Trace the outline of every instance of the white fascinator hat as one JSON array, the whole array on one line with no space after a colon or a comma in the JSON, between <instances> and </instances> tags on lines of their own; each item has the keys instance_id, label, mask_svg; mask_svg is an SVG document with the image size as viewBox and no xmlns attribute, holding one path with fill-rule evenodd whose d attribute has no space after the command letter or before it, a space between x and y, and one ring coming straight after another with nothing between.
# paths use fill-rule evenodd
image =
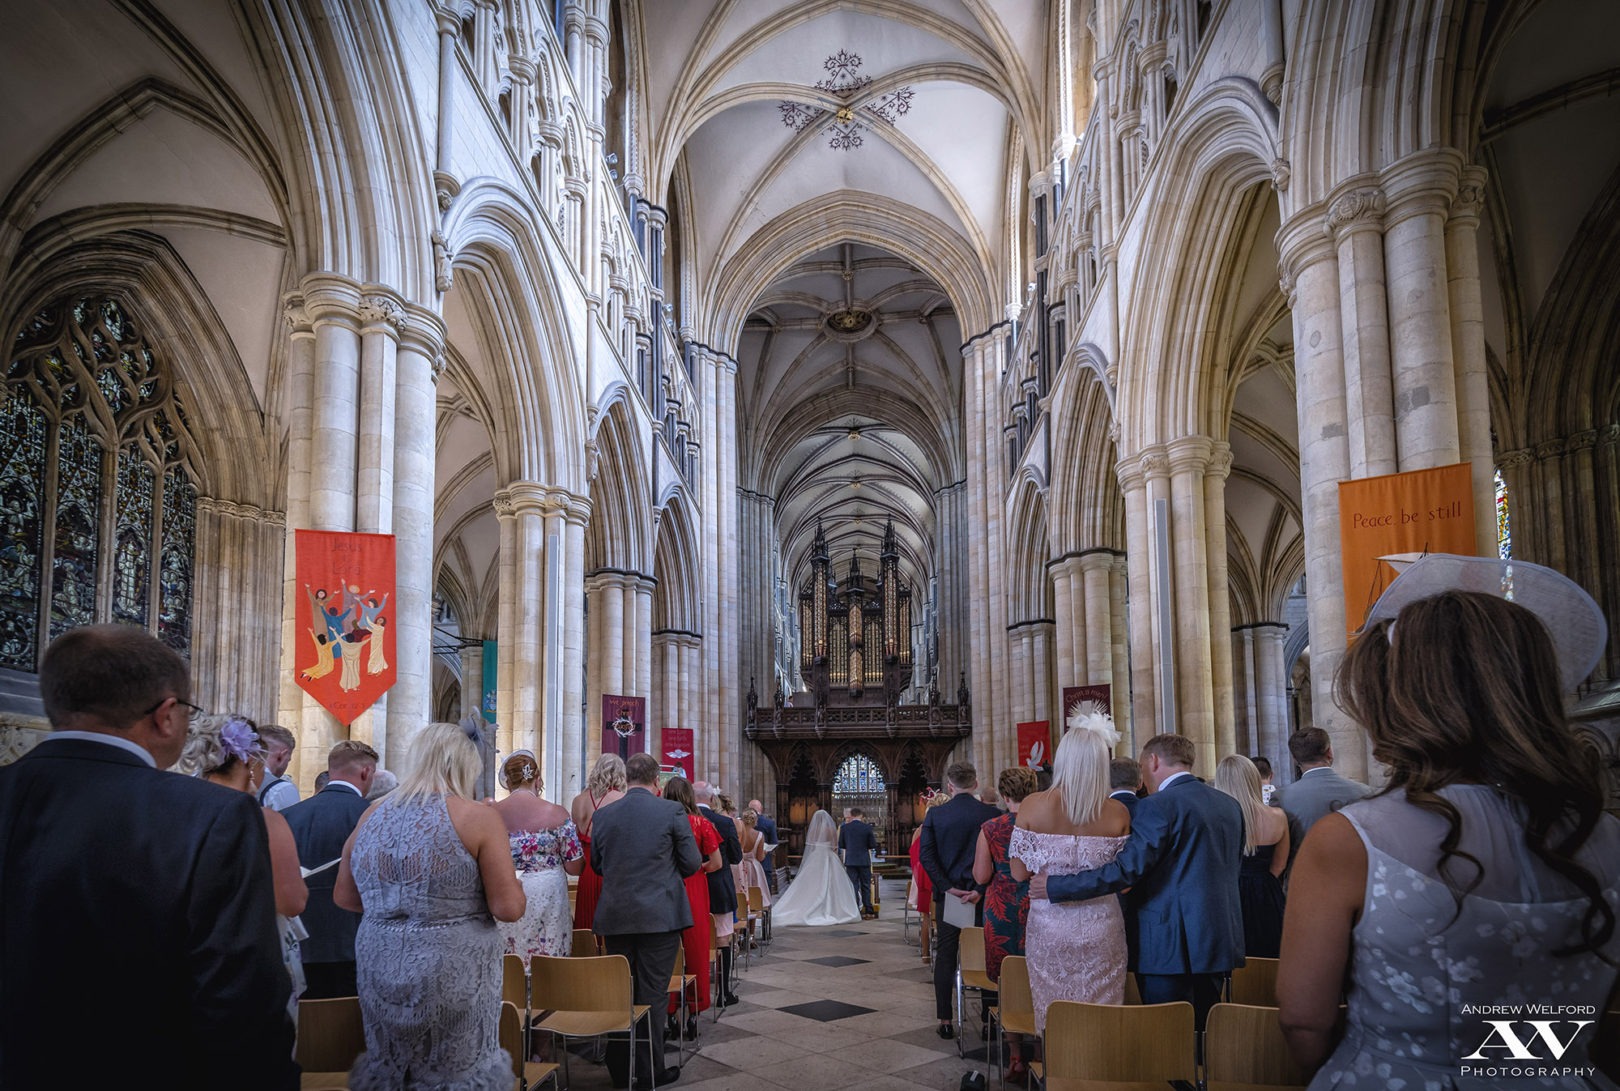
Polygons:
<instances>
[{"instance_id":1,"label":"white fascinator hat","mask_svg":"<svg viewBox=\"0 0 1620 1091\"><path fill-rule=\"evenodd\" d=\"M1535 613L1546 629L1557 653L1563 692L1571 692L1593 671L1607 643L1607 623L1599 606L1585 590L1562 573L1542 565L1496 558L1435 553L1427 554L1397 554L1380 557L1400 572L1370 609L1365 625L1397 617L1406 605L1449 591L1470 591L1500 596ZM1396 635L1393 624L1390 631L1392 645Z\"/></svg>"}]
</instances>

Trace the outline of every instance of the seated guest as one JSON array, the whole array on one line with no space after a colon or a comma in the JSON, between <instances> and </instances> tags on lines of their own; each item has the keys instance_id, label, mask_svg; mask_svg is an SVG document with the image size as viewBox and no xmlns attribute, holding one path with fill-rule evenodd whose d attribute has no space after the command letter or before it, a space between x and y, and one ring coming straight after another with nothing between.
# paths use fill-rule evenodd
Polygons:
<instances>
[{"instance_id":1,"label":"seated guest","mask_svg":"<svg viewBox=\"0 0 1620 1091\"><path fill-rule=\"evenodd\" d=\"M1023 799L1034 793L1037 777L1032 767L1014 766L1001 771L997 785L1000 796L1006 801L1007 813L983 823L978 837L973 874L976 883L988 886L985 894L983 916L986 974L990 980L999 982L1001 964L1007 956L1022 956L1025 951L1025 935L1029 906L1027 881L1013 878L1007 850ZM1027 1073L1019 1035L1007 1034L1008 1048L1014 1055L1006 1073L1007 1078L1022 1081Z\"/></svg>"},{"instance_id":2,"label":"seated guest","mask_svg":"<svg viewBox=\"0 0 1620 1091\"><path fill-rule=\"evenodd\" d=\"M687 997L687 1015L683 1033L688 1041L698 1038L697 1014L710 1008L711 981L710 976L711 926L707 875L723 867L720 836L711 823L700 814L691 784L682 777L673 777L664 785L663 798L680 803L686 811L689 824L703 860L700 870L683 878L693 923L681 933L686 973L695 977L694 995ZM666 1038L680 1041L683 1031L679 1019L679 1001L672 997L669 1007Z\"/></svg>"},{"instance_id":3,"label":"seated guest","mask_svg":"<svg viewBox=\"0 0 1620 1091\"><path fill-rule=\"evenodd\" d=\"M1315 1072L1312 1089L1370 1085L1407 1088L1614 1087L1589 1066L1598 1028L1577 1026L1592 1015L1546 1015L1553 1023L1488 1022L1501 1008L1596 1013L1612 1000L1620 966L1615 904L1620 900L1620 821L1604 813L1603 769L1569 727L1563 697L1591 672L1606 642L1603 612L1579 587L1548 568L1512 561L1513 602L1492 591L1449 589L1503 587L1506 561L1433 555L1415 563L1392 583L1340 664L1335 690L1346 712L1368 732L1374 757L1390 770L1387 789L1317 821L1299 851L1287 910L1278 983L1281 1026L1300 1065ZM1336 1039L1340 998L1349 977L1344 1037ZM1549 1054L1542 1043L1551 1035L1560 1045Z\"/></svg>"},{"instance_id":4,"label":"seated guest","mask_svg":"<svg viewBox=\"0 0 1620 1091\"><path fill-rule=\"evenodd\" d=\"M363 915L354 946L366 1047L349 1074L352 1091L453 1088L481 1091L512 1087L512 1060L498 1044L503 941L495 921L514 922L524 914L525 895L512 864L507 830L500 813L475 797L482 761L472 717L464 725L434 723L425 728L412 744L411 767L396 791L368 808L344 846L334 897L337 906Z\"/></svg>"},{"instance_id":5,"label":"seated guest","mask_svg":"<svg viewBox=\"0 0 1620 1091\"><path fill-rule=\"evenodd\" d=\"M1218 764L1214 783L1217 789L1237 800L1243 812L1245 835L1239 875L1239 895L1242 912L1246 957L1276 958L1280 947L1285 901L1280 878L1289 858L1290 846L1287 816L1279 810L1264 805L1258 773L1250 759L1237 755L1229 755Z\"/></svg>"}]
</instances>

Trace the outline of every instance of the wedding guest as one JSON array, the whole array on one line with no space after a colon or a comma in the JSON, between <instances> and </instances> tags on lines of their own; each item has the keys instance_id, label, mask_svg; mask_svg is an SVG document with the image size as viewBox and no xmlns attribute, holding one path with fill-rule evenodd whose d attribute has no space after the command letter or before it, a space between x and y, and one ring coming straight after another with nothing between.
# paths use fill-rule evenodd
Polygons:
<instances>
[{"instance_id":1,"label":"wedding guest","mask_svg":"<svg viewBox=\"0 0 1620 1091\"><path fill-rule=\"evenodd\" d=\"M512 864L507 831L499 811L477 800L477 782L483 767L476 724L471 716L462 724L430 723L412 743L411 767L396 791L368 808L344 846L333 900L340 908L363 915L355 944L366 1047L348 1074L351 1091L445 1088L492 1089L512 1086L512 1059L498 1044L503 941L495 921L516 922L525 910L525 895Z\"/></svg>"},{"instance_id":2,"label":"wedding guest","mask_svg":"<svg viewBox=\"0 0 1620 1091\"><path fill-rule=\"evenodd\" d=\"M1374 758L1389 769L1384 791L1319 819L1300 849L1285 923L1278 983L1280 1022L1298 1062L1314 1073L1313 1090L1345 1085L1376 1071L1378 1086L1440 1086L1470 1091L1505 1086L1614 1087L1589 1069L1597 1027L1576 1028L1577 1014L1548 1025L1561 1041L1553 1063L1538 1046L1522 1057L1505 1034L1534 1035L1531 1024L1486 1022L1501 1005L1555 1005L1558 1012L1601 1012L1620 975L1620 943L1615 906L1620 897L1620 821L1604 813L1603 767L1569 727L1563 696L1589 674L1607 641L1603 613L1585 592L1555 571L1513 560L1513 602L1499 596L1507 575L1503 561L1430 555L1393 581L1340 664L1335 689L1342 708L1368 732ZM1349 984L1344 1036L1334 1041L1346 973Z\"/></svg>"},{"instance_id":3,"label":"wedding guest","mask_svg":"<svg viewBox=\"0 0 1620 1091\"><path fill-rule=\"evenodd\" d=\"M1110 762L1110 787L1109 798L1117 800L1126 807L1127 811L1133 813L1137 804L1142 783L1140 764L1134 759L1126 757L1115 757Z\"/></svg>"},{"instance_id":4,"label":"wedding guest","mask_svg":"<svg viewBox=\"0 0 1620 1091\"><path fill-rule=\"evenodd\" d=\"M568 900L568 876L579 875L583 865L582 848L569 812L543 798L537 758L531 750L521 749L509 756L501 766L501 784L510 794L493 806L506 826L512 859L526 898L526 907L520 919L499 925L506 953L520 955L525 961L537 955L567 957L572 951L572 917Z\"/></svg>"},{"instance_id":5,"label":"wedding guest","mask_svg":"<svg viewBox=\"0 0 1620 1091\"><path fill-rule=\"evenodd\" d=\"M324 790L330 779L330 773L326 770L321 770L317 775L314 782L314 791L318 793Z\"/></svg>"},{"instance_id":6,"label":"wedding guest","mask_svg":"<svg viewBox=\"0 0 1620 1091\"><path fill-rule=\"evenodd\" d=\"M1271 762L1265 756L1255 755L1250 759L1255 766L1261 781L1263 800L1266 806L1272 806L1276 788L1273 782L1273 768Z\"/></svg>"},{"instance_id":7,"label":"wedding guest","mask_svg":"<svg viewBox=\"0 0 1620 1091\"><path fill-rule=\"evenodd\" d=\"M1329 734L1319 727L1304 727L1293 733L1288 742L1290 753L1301 770L1299 779L1273 794L1273 805L1280 806L1289 817L1291 842L1297 848L1317 821L1347 804L1366 797L1371 791L1365 784L1341 776L1332 768L1334 757Z\"/></svg>"},{"instance_id":8,"label":"wedding guest","mask_svg":"<svg viewBox=\"0 0 1620 1091\"><path fill-rule=\"evenodd\" d=\"M366 797L369 802L376 802L399 787L399 779L396 774L391 771L378 767Z\"/></svg>"},{"instance_id":9,"label":"wedding guest","mask_svg":"<svg viewBox=\"0 0 1620 1091\"><path fill-rule=\"evenodd\" d=\"M718 965L722 1006L732 1006L741 1002L735 992L733 969L734 957L730 940L734 934L738 904L734 866L742 861L741 842L734 821L722 813L719 790L703 780L692 784L701 815L714 826L722 841L722 859L726 866L707 875L711 916L714 923L716 938L727 942L718 953Z\"/></svg>"},{"instance_id":10,"label":"wedding guest","mask_svg":"<svg viewBox=\"0 0 1620 1091\"><path fill-rule=\"evenodd\" d=\"M759 889L763 905L769 907L772 902L763 866L761 861L764 857L766 841L764 835L758 831L758 815L751 809L743 811L740 817L739 841L742 855L742 859L738 867L737 881L739 890Z\"/></svg>"},{"instance_id":11,"label":"wedding guest","mask_svg":"<svg viewBox=\"0 0 1620 1091\"><path fill-rule=\"evenodd\" d=\"M757 814L757 828L763 836L767 847L778 845L779 835L775 821L765 813L762 803L758 799L749 801L749 808ZM766 874L769 894L778 894L778 885L775 867L774 849L766 852L760 862Z\"/></svg>"},{"instance_id":12,"label":"wedding guest","mask_svg":"<svg viewBox=\"0 0 1620 1091\"><path fill-rule=\"evenodd\" d=\"M297 742L292 731L279 725L269 724L255 727L266 752L265 764L266 770L258 794L260 804L278 812L284 811L299 802L301 797L295 782L285 774Z\"/></svg>"},{"instance_id":13,"label":"wedding guest","mask_svg":"<svg viewBox=\"0 0 1620 1091\"><path fill-rule=\"evenodd\" d=\"M909 851L912 880L912 907L920 916L919 940L922 960L928 962L931 956L932 930L933 890L927 871L922 865L920 858L922 822L919 822L913 832ZM948 795L934 788L929 788L921 796L924 818L930 808L947 802Z\"/></svg>"},{"instance_id":14,"label":"wedding guest","mask_svg":"<svg viewBox=\"0 0 1620 1091\"><path fill-rule=\"evenodd\" d=\"M1244 841L1239 876L1239 894L1242 913L1245 957L1277 958L1280 945L1284 915L1285 897L1280 878L1291 854L1287 814L1264 804L1259 774L1250 759L1236 754L1224 758L1218 765L1214 782L1216 789L1238 800L1244 818Z\"/></svg>"},{"instance_id":15,"label":"wedding guest","mask_svg":"<svg viewBox=\"0 0 1620 1091\"><path fill-rule=\"evenodd\" d=\"M703 861L700 870L683 879L693 923L683 931L681 942L685 957L686 973L695 976L695 995L686 999L687 1015L683 1033L688 1041L698 1038L697 1014L710 1009L711 981L710 974L711 926L707 875L723 867L720 837L712 824L700 814L691 784L682 777L673 777L664 785L663 798L677 802L685 809L690 827ZM680 1002L672 996L669 1008L666 1036L680 1040L683 1031L679 1023Z\"/></svg>"},{"instance_id":16,"label":"wedding guest","mask_svg":"<svg viewBox=\"0 0 1620 1091\"><path fill-rule=\"evenodd\" d=\"M954 1038L954 997L961 928L945 918L945 899L952 898L971 907L976 923L983 891L973 878L974 853L980 827L1000 814L996 809L974 798L979 785L975 767L967 762L955 762L946 769L945 781L951 798L944 805L928 809L921 828L919 857L933 887L935 912L936 950L933 971L938 1036L947 1039Z\"/></svg>"},{"instance_id":17,"label":"wedding guest","mask_svg":"<svg viewBox=\"0 0 1620 1091\"><path fill-rule=\"evenodd\" d=\"M266 820L254 797L199 779L165 772L183 753L192 703L188 664L162 642L135 626L99 625L74 628L51 641L40 664L39 689L52 732L28 753L0 770L0 1017L0 1088L53 1088L83 1083L90 1052L115 1059L122 1071L160 1078L169 1089L211 1091L226 1073L230 1086L255 1091L293 1091L300 1086L287 1003L289 982L281 961ZM111 1016L86 1029L93 996L121 998Z\"/></svg>"},{"instance_id":18,"label":"wedding guest","mask_svg":"<svg viewBox=\"0 0 1620 1091\"><path fill-rule=\"evenodd\" d=\"M1120 739L1109 715L1085 706L1073 712L1054 756L1052 789L1025 798L1008 841L1010 878L1025 883L1038 872L1050 887L1094 867L1112 863L1126 844L1132 817L1123 804L1108 797L1111 749ZM1029 900L1025 941L1037 1029L1044 1031L1047 1009L1055 999L1107 1004L1123 1004L1127 951L1124 919L1119 900L1099 892L1084 898Z\"/></svg>"},{"instance_id":19,"label":"wedding guest","mask_svg":"<svg viewBox=\"0 0 1620 1091\"><path fill-rule=\"evenodd\" d=\"M284 812L296 842L301 865L307 872L309 899L302 920L309 937L300 944L307 984L304 996L311 999L357 996L355 937L361 922L359 915L336 904L333 895L338 874L338 862L345 845L367 807L366 797L379 759L375 749L357 740L343 740L332 746L328 756L328 782L322 790Z\"/></svg>"},{"instance_id":20,"label":"wedding guest","mask_svg":"<svg viewBox=\"0 0 1620 1091\"><path fill-rule=\"evenodd\" d=\"M1007 813L984 823L978 837L973 875L976 884L987 885L983 911L986 975L990 980L999 982L1001 964L1008 955L1022 956L1025 951L1025 935L1029 906L1027 879L1017 879L1011 874L1008 847L1022 802L1035 791L1036 777L1033 768L1017 766L1001 770L997 785L1000 796L1006 801ZM1021 1050L1021 1035L1007 1034L1008 1048L1013 1058L1006 1071L1007 1078L1022 1081L1028 1072Z\"/></svg>"},{"instance_id":21,"label":"wedding guest","mask_svg":"<svg viewBox=\"0 0 1620 1091\"><path fill-rule=\"evenodd\" d=\"M592 929L603 881L591 863L590 837L595 811L623 798L626 787L624 759L613 753L604 753L598 758L587 779L586 790L577 795L571 805L571 814L582 849L584 864L577 883L573 925L575 929Z\"/></svg>"}]
</instances>

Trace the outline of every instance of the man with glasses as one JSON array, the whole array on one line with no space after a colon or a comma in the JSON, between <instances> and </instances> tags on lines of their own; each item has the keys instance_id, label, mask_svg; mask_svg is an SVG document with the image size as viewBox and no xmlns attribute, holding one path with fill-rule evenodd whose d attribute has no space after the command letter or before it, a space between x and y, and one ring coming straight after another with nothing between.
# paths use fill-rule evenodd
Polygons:
<instances>
[{"instance_id":1,"label":"man with glasses","mask_svg":"<svg viewBox=\"0 0 1620 1091\"><path fill-rule=\"evenodd\" d=\"M96 1050L127 1071L160 1077L167 1086L190 1089L216 1088L224 1072L233 1088L290 1089L299 1085L286 1006L288 982L277 935L266 825L253 796L169 771L184 746L192 705L187 664L161 642L136 626L100 625L69 630L46 648L38 681L52 734L0 776L0 1087L58 1087L74 1058L83 1056L88 995L132 998L95 1031Z\"/></svg>"}]
</instances>

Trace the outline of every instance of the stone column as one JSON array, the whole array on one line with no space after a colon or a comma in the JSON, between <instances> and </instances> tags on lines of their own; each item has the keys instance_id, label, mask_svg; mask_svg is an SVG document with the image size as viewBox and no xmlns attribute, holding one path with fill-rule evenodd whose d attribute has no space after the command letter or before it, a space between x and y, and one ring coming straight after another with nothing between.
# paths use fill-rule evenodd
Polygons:
<instances>
[{"instance_id":1,"label":"stone column","mask_svg":"<svg viewBox=\"0 0 1620 1091\"><path fill-rule=\"evenodd\" d=\"M1086 596L1080 572L1080 558L1068 556L1051 564L1049 569L1053 583L1055 623L1055 669L1059 687L1082 684L1087 662L1087 635L1085 621Z\"/></svg>"},{"instance_id":2,"label":"stone column","mask_svg":"<svg viewBox=\"0 0 1620 1091\"><path fill-rule=\"evenodd\" d=\"M399 338L406 322L401 300L392 293L367 284L358 306L361 334L359 378L359 430L356 438L358 462L355 531L384 535L393 531L394 438L396 399L396 366ZM398 684L349 725L350 737L370 743L383 757L385 765L401 766L402 752L389 753L387 726L390 703ZM385 651L397 654L397 642L408 627L396 624L398 603L397 594L384 615L385 635L393 637Z\"/></svg>"},{"instance_id":3,"label":"stone column","mask_svg":"<svg viewBox=\"0 0 1620 1091\"><path fill-rule=\"evenodd\" d=\"M1234 700L1237 706L1237 748L1239 752L1252 755L1258 752L1258 683L1256 671L1254 627L1246 625L1232 632L1234 667Z\"/></svg>"},{"instance_id":4,"label":"stone column","mask_svg":"<svg viewBox=\"0 0 1620 1091\"><path fill-rule=\"evenodd\" d=\"M1083 623L1086 634L1087 655L1076 684L1115 684L1113 657L1113 608L1111 586L1111 574L1116 565L1116 556L1106 551L1092 550L1078 557L1079 581L1083 586L1085 609ZM1116 718L1123 711L1116 708Z\"/></svg>"},{"instance_id":5,"label":"stone column","mask_svg":"<svg viewBox=\"0 0 1620 1091\"><path fill-rule=\"evenodd\" d=\"M320 739L306 738L301 730L306 693L297 684L295 658L301 642L311 639L308 633L299 630L296 621L297 598L303 592L297 585L294 529L309 525L310 455L313 427L315 337L313 327L301 293L289 293L284 299L284 313L290 331L286 369L288 441L287 504L282 570L282 621L280 637L279 722L298 732L297 747L288 772L301 786L312 785L315 773L325 768L325 753L318 754ZM205 531L205 524L199 504L199 537Z\"/></svg>"},{"instance_id":6,"label":"stone column","mask_svg":"<svg viewBox=\"0 0 1620 1091\"><path fill-rule=\"evenodd\" d=\"M1205 548L1208 574L1208 606L1211 641L1211 676L1216 761L1237 749L1232 675L1231 610L1229 583L1226 514L1224 495L1225 483L1232 466L1231 447L1223 442L1215 442L1204 475Z\"/></svg>"},{"instance_id":7,"label":"stone column","mask_svg":"<svg viewBox=\"0 0 1620 1091\"><path fill-rule=\"evenodd\" d=\"M1256 748L1253 752L1269 757L1277 771L1289 769L1286 743L1289 732L1287 699L1288 681L1287 665L1283 659L1288 628L1280 622L1259 623L1247 631L1253 636L1256 701Z\"/></svg>"},{"instance_id":8,"label":"stone column","mask_svg":"<svg viewBox=\"0 0 1620 1091\"><path fill-rule=\"evenodd\" d=\"M501 546L500 626L498 640L497 698L499 728L496 746L502 755L524 747L539 751L544 697L544 654L541 623L544 612L544 516L550 489L535 482L514 482L495 494L495 507L502 525Z\"/></svg>"},{"instance_id":9,"label":"stone column","mask_svg":"<svg viewBox=\"0 0 1620 1091\"><path fill-rule=\"evenodd\" d=\"M1494 461L1477 237L1480 213L1484 198L1485 170L1471 165L1462 169L1459 191L1452 202L1445 230L1445 249L1448 273L1448 297L1458 396L1460 456L1471 464L1476 523L1476 551L1481 556L1493 556L1497 548L1497 529L1494 505Z\"/></svg>"},{"instance_id":10,"label":"stone column","mask_svg":"<svg viewBox=\"0 0 1620 1091\"><path fill-rule=\"evenodd\" d=\"M560 728L562 734L561 787L571 797L584 787L588 771L587 761L593 735L599 750L600 737L592 728L596 717L584 706L586 686L585 578L585 532L591 509L591 501L586 497L575 495L569 497L564 515L563 634L561 693L562 705Z\"/></svg>"},{"instance_id":11,"label":"stone column","mask_svg":"<svg viewBox=\"0 0 1620 1091\"><path fill-rule=\"evenodd\" d=\"M741 725L747 680L737 677L741 668L739 609L738 491L737 486L738 456L736 395L737 387L737 361L723 355L716 370L715 402L717 410L717 428L713 436L719 448L718 511L714 514L718 537L721 612L719 632L722 668L714 680L720 691L720 729L723 738L721 778L734 789L741 785L741 747L745 745Z\"/></svg>"},{"instance_id":12,"label":"stone column","mask_svg":"<svg viewBox=\"0 0 1620 1091\"><path fill-rule=\"evenodd\" d=\"M482 643L478 642L461 647L458 652L460 667L461 694L460 717L482 716L482 685L484 649ZM463 630L463 638L473 639Z\"/></svg>"},{"instance_id":13,"label":"stone column","mask_svg":"<svg viewBox=\"0 0 1620 1091\"><path fill-rule=\"evenodd\" d=\"M1061 717L1061 709L1056 708L1052 677L1053 624L1042 622L1031 627L1028 648L1032 679L1030 719L1053 721Z\"/></svg>"},{"instance_id":14,"label":"stone column","mask_svg":"<svg viewBox=\"0 0 1620 1091\"><path fill-rule=\"evenodd\" d=\"M1129 598L1129 633L1135 636L1137 646L1129 657L1131 721L1146 737L1158 732L1160 723L1153 651L1156 638L1151 575L1152 559L1148 492L1141 460L1138 456L1121 454L1116 469L1124 498L1128 557L1127 571L1133 573Z\"/></svg>"},{"instance_id":15,"label":"stone column","mask_svg":"<svg viewBox=\"0 0 1620 1091\"><path fill-rule=\"evenodd\" d=\"M1031 631L1027 624L1008 632L1010 672L1004 683L1010 694L1010 720L1014 724L1032 719L1035 682L1035 672L1030 646Z\"/></svg>"},{"instance_id":16,"label":"stone column","mask_svg":"<svg viewBox=\"0 0 1620 1091\"><path fill-rule=\"evenodd\" d=\"M1175 621L1176 730L1194 740L1199 750L1198 768L1211 771L1218 760L1217 713L1214 702L1211 595L1205 500L1205 484L1210 462L1211 444L1207 437L1189 435L1166 444L1170 463L1171 545L1174 564L1172 598ZM1222 641L1230 639L1223 629Z\"/></svg>"},{"instance_id":17,"label":"stone column","mask_svg":"<svg viewBox=\"0 0 1620 1091\"><path fill-rule=\"evenodd\" d=\"M666 719L665 710L652 683L654 652L652 630L653 581L645 576L635 578L632 583L634 613L633 618L636 652L629 675L634 694L648 698L647 721L649 736L649 749L652 749L651 731L653 723L661 723Z\"/></svg>"},{"instance_id":18,"label":"stone column","mask_svg":"<svg viewBox=\"0 0 1620 1091\"><path fill-rule=\"evenodd\" d=\"M1377 476L1396 472L1398 465L1382 230L1385 199L1381 190L1362 179L1359 185L1354 182L1329 204L1328 225L1336 240L1342 325L1350 468L1352 477Z\"/></svg>"},{"instance_id":19,"label":"stone column","mask_svg":"<svg viewBox=\"0 0 1620 1091\"><path fill-rule=\"evenodd\" d=\"M1112 634L1112 706L1116 722L1123 735L1122 742L1116 749L1116 756L1135 756L1141 743L1151 733L1146 725L1139 726L1134 718L1135 703L1120 701L1118 684L1131 677L1127 606L1128 562L1126 556L1116 555L1108 575L1108 596Z\"/></svg>"}]
</instances>

